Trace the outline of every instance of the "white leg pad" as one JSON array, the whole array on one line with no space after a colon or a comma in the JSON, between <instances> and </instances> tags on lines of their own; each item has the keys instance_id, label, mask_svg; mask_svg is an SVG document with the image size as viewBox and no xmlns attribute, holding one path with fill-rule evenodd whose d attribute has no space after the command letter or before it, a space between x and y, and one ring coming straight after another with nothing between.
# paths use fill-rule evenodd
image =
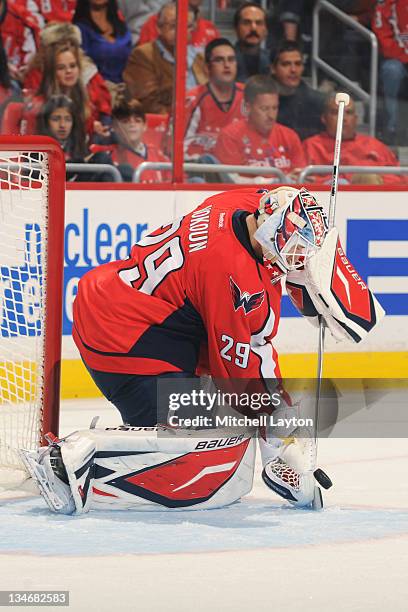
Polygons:
<instances>
[{"instance_id":1,"label":"white leg pad","mask_svg":"<svg viewBox=\"0 0 408 612\"><path fill-rule=\"evenodd\" d=\"M74 432L59 444L63 462L69 481L71 503L70 508L78 514L85 512L92 508L160 510L164 508L175 509L202 509L221 507L232 503L248 493L252 487L255 458L255 440L246 434L222 437L220 431L206 431L206 438L192 437L178 430L172 433L154 428L143 428L122 426L117 428L95 429ZM49 503L53 495L61 498L61 481L55 478L51 468L45 470L44 466L47 462L43 459L38 468L29 470L47 496L43 493L50 508L62 513L61 502ZM47 449L40 449L39 453L47 454Z\"/></svg>"}]
</instances>

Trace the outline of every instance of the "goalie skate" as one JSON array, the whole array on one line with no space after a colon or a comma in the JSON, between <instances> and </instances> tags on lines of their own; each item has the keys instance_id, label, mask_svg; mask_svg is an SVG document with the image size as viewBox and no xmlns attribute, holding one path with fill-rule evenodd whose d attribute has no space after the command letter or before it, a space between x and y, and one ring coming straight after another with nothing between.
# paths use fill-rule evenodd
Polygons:
<instances>
[{"instance_id":1,"label":"goalie skate","mask_svg":"<svg viewBox=\"0 0 408 612\"><path fill-rule=\"evenodd\" d=\"M22 460L29 473L38 486L41 494L52 511L67 514L72 514L75 510L75 504L68 481L64 482L64 475L61 469L62 462L57 461L60 456L60 450L56 447L51 446L34 451L29 451L21 449L19 452Z\"/></svg>"}]
</instances>

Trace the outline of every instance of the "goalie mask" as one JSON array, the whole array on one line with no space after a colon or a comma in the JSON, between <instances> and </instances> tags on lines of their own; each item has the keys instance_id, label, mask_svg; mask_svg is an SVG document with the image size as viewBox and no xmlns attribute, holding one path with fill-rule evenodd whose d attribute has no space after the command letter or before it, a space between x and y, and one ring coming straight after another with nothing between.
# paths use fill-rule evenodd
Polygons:
<instances>
[{"instance_id":1,"label":"goalie mask","mask_svg":"<svg viewBox=\"0 0 408 612\"><path fill-rule=\"evenodd\" d=\"M253 237L261 244L265 259L277 265L285 272L302 267L305 263L322 245L328 230L326 216L322 207L312 195L305 188L297 189L285 186L266 193L261 199L259 208L255 214L258 227Z\"/></svg>"}]
</instances>

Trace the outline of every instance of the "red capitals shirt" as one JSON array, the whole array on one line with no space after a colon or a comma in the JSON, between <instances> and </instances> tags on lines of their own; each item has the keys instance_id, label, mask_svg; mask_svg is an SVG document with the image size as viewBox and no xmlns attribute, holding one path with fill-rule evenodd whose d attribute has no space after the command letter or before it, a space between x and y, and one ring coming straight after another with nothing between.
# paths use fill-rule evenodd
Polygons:
<instances>
[{"instance_id":1,"label":"red capitals shirt","mask_svg":"<svg viewBox=\"0 0 408 612\"><path fill-rule=\"evenodd\" d=\"M211 21L199 17L196 22L196 26L191 35L191 44L196 47L204 47L212 40L220 36L219 30L216 27ZM157 21L159 15L155 14L149 17L142 26L138 43L140 45L156 40L158 36Z\"/></svg>"},{"instance_id":2,"label":"red capitals shirt","mask_svg":"<svg viewBox=\"0 0 408 612\"><path fill-rule=\"evenodd\" d=\"M221 130L214 152L215 156L221 163L253 166L276 167L288 174L296 168L305 167L305 159L301 142L295 131L278 123L274 125L268 137L262 135L251 127L245 118Z\"/></svg>"},{"instance_id":3,"label":"red capitals shirt","mask_svg":"<svg viewBox=\"0 0 408 612\"><path fill-rule=\"evenodd\" d=\"M187 92L186 109L186 121L185 144L187 155L200 155L206 153L213 153L220 130L224 127L235 121L241 120L244 116L243 84L235 83L229 107L226 111L213 94L210 84L200 85Z\"/></svg>"},{"instance_id":4,"label":"red capitals shirt","mask_svg":"<svg viewBox=\"0 0 408 612\"><path fill-rule=\"evenodd\" d=\"M343 140L341 148L341 165L380 166L400 166L399 162L391 150L384 144L376 138L362 134L357 134L352 140ZM333 163L333 157L335 140L325 132L311 137L307 139L303 142L308 164L319 165L327 165L331 166ZM406 179L401 175L382 174L383 182L387 184L394 183L406 183ZM314 180L318 182L324 182L331 181L330 175L315 175ZM350 182L352 178L352 174L341 174L340 177Z\"/></svg>"},{"instance_id":5,"label":"red capitals shirt","mask_svg":"<svg viewBox=\"0 0 408 612\"><path fill-rule=\"evenodd\" d=\"M4 49L6 53L8 61L16 67L20 68L27 64L30 58L31 54L35 52L39 39L40 27L36 19L26 6L26 0L10 0L7 4L7 10L4 21L1 25L1 33Z\"/></svg>"},{"instance_id":6,"label":"red capitals shirt","mask_svg":"<svg viewBox=\"0 0 408 612\"><path fill-rule=\"evenodd\" d=\"M76 4L77 4L76 0L31 0L31 10L38 20L40 26L44 26L44 22L65 22L63 21L71 22L75 11Z\"/></svg>"},{"instance_id":7,"label":"red capitals shirt","mask_svg":"<svg viewBox=\"0 0 408 612\"><path fill-rule=\"evenodd\" d=\"M209 373L217 378L273 378L280 376L276 353L270 341L276 335L280 314L281 287L279 282L272 286L270 272L257 257L251 247L245 221L248 214L255 211L259 204L261 193L249 188L211 196L192 213L156 230L132 247L129 259L105 264L85 274L80 281L73 309L74 319L73 337L86 364L93 369L106 372L154 375L161 373L182 371L195 373L201 350L208 351Z\"/></svg>"},{"instance_id":8,"label":"red capitals shirt","mask_svg":"<svg viewBox=\"0 0 408 612\"><path fill-rule=\"evenodd\" d=\"M386 58L397 59L404 63L408 63L408 4L407 0L382 0L377 2L372 23L372 29L378 38L382 55Z\"/></svg>"},{"instance_id":9,"label":"red capitals shirt","mask_svg":"<svg viewBox=\"0 0 408 612\"><path fill-rule=\"evenodd\" d=\"M153 162L170 162L169 158L165 156L162 152L151 145L142 144L142 145L138 151L118 145L113 146L111 153L112 160L116 163L121 164L127 164L136 169L141 163L146 161ZM165 181L169 182L171 179L171 171L151 170L146 170L141 176L141 183L156 183Z\"/></svg>"}]
</instances>

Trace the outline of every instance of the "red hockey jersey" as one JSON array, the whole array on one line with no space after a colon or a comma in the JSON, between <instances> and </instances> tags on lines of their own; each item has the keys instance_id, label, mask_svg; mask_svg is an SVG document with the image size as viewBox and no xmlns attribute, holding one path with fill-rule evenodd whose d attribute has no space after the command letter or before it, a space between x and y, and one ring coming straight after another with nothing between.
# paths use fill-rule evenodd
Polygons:
<instances>
[{"instance_id":1,"label":"red hockey jersey","mask_svg":"<svg viewBox=\"0 0 408 612\"><path fill-rule=\"evenodd\" d=\"M66 21L71 23L75 10L76 4L76 0L31 0L30 7L34 15L37 19L41 28L46 23L53 21L62 22Z\"/></svg>"},{"instance_id":2,"label":"red hockey jersey","mask_svg":"<svg viewBox=\"0 0 408 612\"><path fill-rule=\"evenodd\" d=\"M73 337L86 364L93 369L106 372L154 375L161 373L183 371L192 373L196 371L201 348L208 351L209 373L217 378L274 378L280 375L276 353L270 342L277 330L280 314L281 287L279 282L272 285L270 273L253 251L246 227L246 217L258 207L261 193L249 188L211 196L192 213L158 229L132 247L129 259L105 264L85 274L80 281L74 305L74 320Z\"/></svg>"},{"instance_id":3,"label":"red hockey jersey","mask_svg":"<svg viewBox=\"0 0 408 612\"><path fill-rule=\"evenodd\" d=\"M201 155L205 153L213 153L221 129L233 122L242 119L244 115L243 85L240 83L235 83L229 108L225 111L213 94L209 84L200 85L187 92L185 146L187 155Z\"/></svg>"},{"instance_id":4,"label":"red hockey jersey","mask_svg":"<svg viewBox=\"0 0 408 612\"><path fill-rule=\"evenodd\" d=\"M170 162L169 158L165 156L162 152L155 147L151 145L142 144L138 152L119 145L114 145L111 150L111 154L112 160L116 163L129 165L135 169L143 162L147 161L152 162ZM141 183L150 183L171 182L171 171L159 170L146 170L141 177Z\"/></svg>"},{"instance_id":5,"label":"red hockey jersey","mask_svg":"<svg viewBox=\"0 0 408 612\"><path fill-rule=\"evenodd\" d=\"M274 125L268 137L264 137L250 126L247 120L243 119L228 126L221 131L217 141L214 154L221 163L253 166L276 167L288 174L296 168L301 168L305 166L305 159L301 142L295 131L278 123Z\"/></svg>"},{"instance_id":6,"label":"red hockey jersey","mask_svg":"<svg viewBox=\"0 0 408 612\"><path fill-rule=\"evenodd\" d=\"M1 25L1 34L4 48L9 62L15 67L19 69L28 64L31 55L35 52L39 39L40 27L34 15L27 9L25 0L14 0L7 3L7 11L4 21Z\"/></svg>"},{"instance_id":7,"label":"red hockey jersey","mask_svg":"<svg viewBox=\"0 0 408 612\"><path fill-rule=\"evenodd\" d=\"M373 166L373 173L375 173L375 166L399 166L400 164L394 154L384 143L373 137L362 134L356 134L352 140L342 140L341 159L342 165L348 165ZM308 164L317 165L327 165L331 166L333 162L335 139L324 132L306 139L303 143ZM406 183L406 178L400 175L382 174L384 184L397 183ZM318 182L331 182L331 175L315 175L314 180ZM350 182L352 178L352 174L341 174L340 177Z\"/></svg>"},{"instance_id":8,"label":"red hockey jersey","mask_svg":"<svg viewBox=\"0 0 408 612\"><path fill-rule=\"evenodd\" d=\"M191 35L191 44L196 47L205 47L208 42L220 36L219 30L216 27L211 21L199 17L196 22L196 26ZM155 14L149 17L142 26L138 43L140 45L156 40L158 36L157 21L159 15Z\"/></svg>"},{"instance_id":9,"label":"red hockey jersey","mask_svg":"<svg viewBox=\"0 0 408 612\"><path fill-rule=\"evenodd\" d=\"M386 58L397 59L404 63L408 63L408 4L407 0L382 0L377 2L372 23L372 29L378 38L382 55Z\"/></svg>"}]
</instances>

